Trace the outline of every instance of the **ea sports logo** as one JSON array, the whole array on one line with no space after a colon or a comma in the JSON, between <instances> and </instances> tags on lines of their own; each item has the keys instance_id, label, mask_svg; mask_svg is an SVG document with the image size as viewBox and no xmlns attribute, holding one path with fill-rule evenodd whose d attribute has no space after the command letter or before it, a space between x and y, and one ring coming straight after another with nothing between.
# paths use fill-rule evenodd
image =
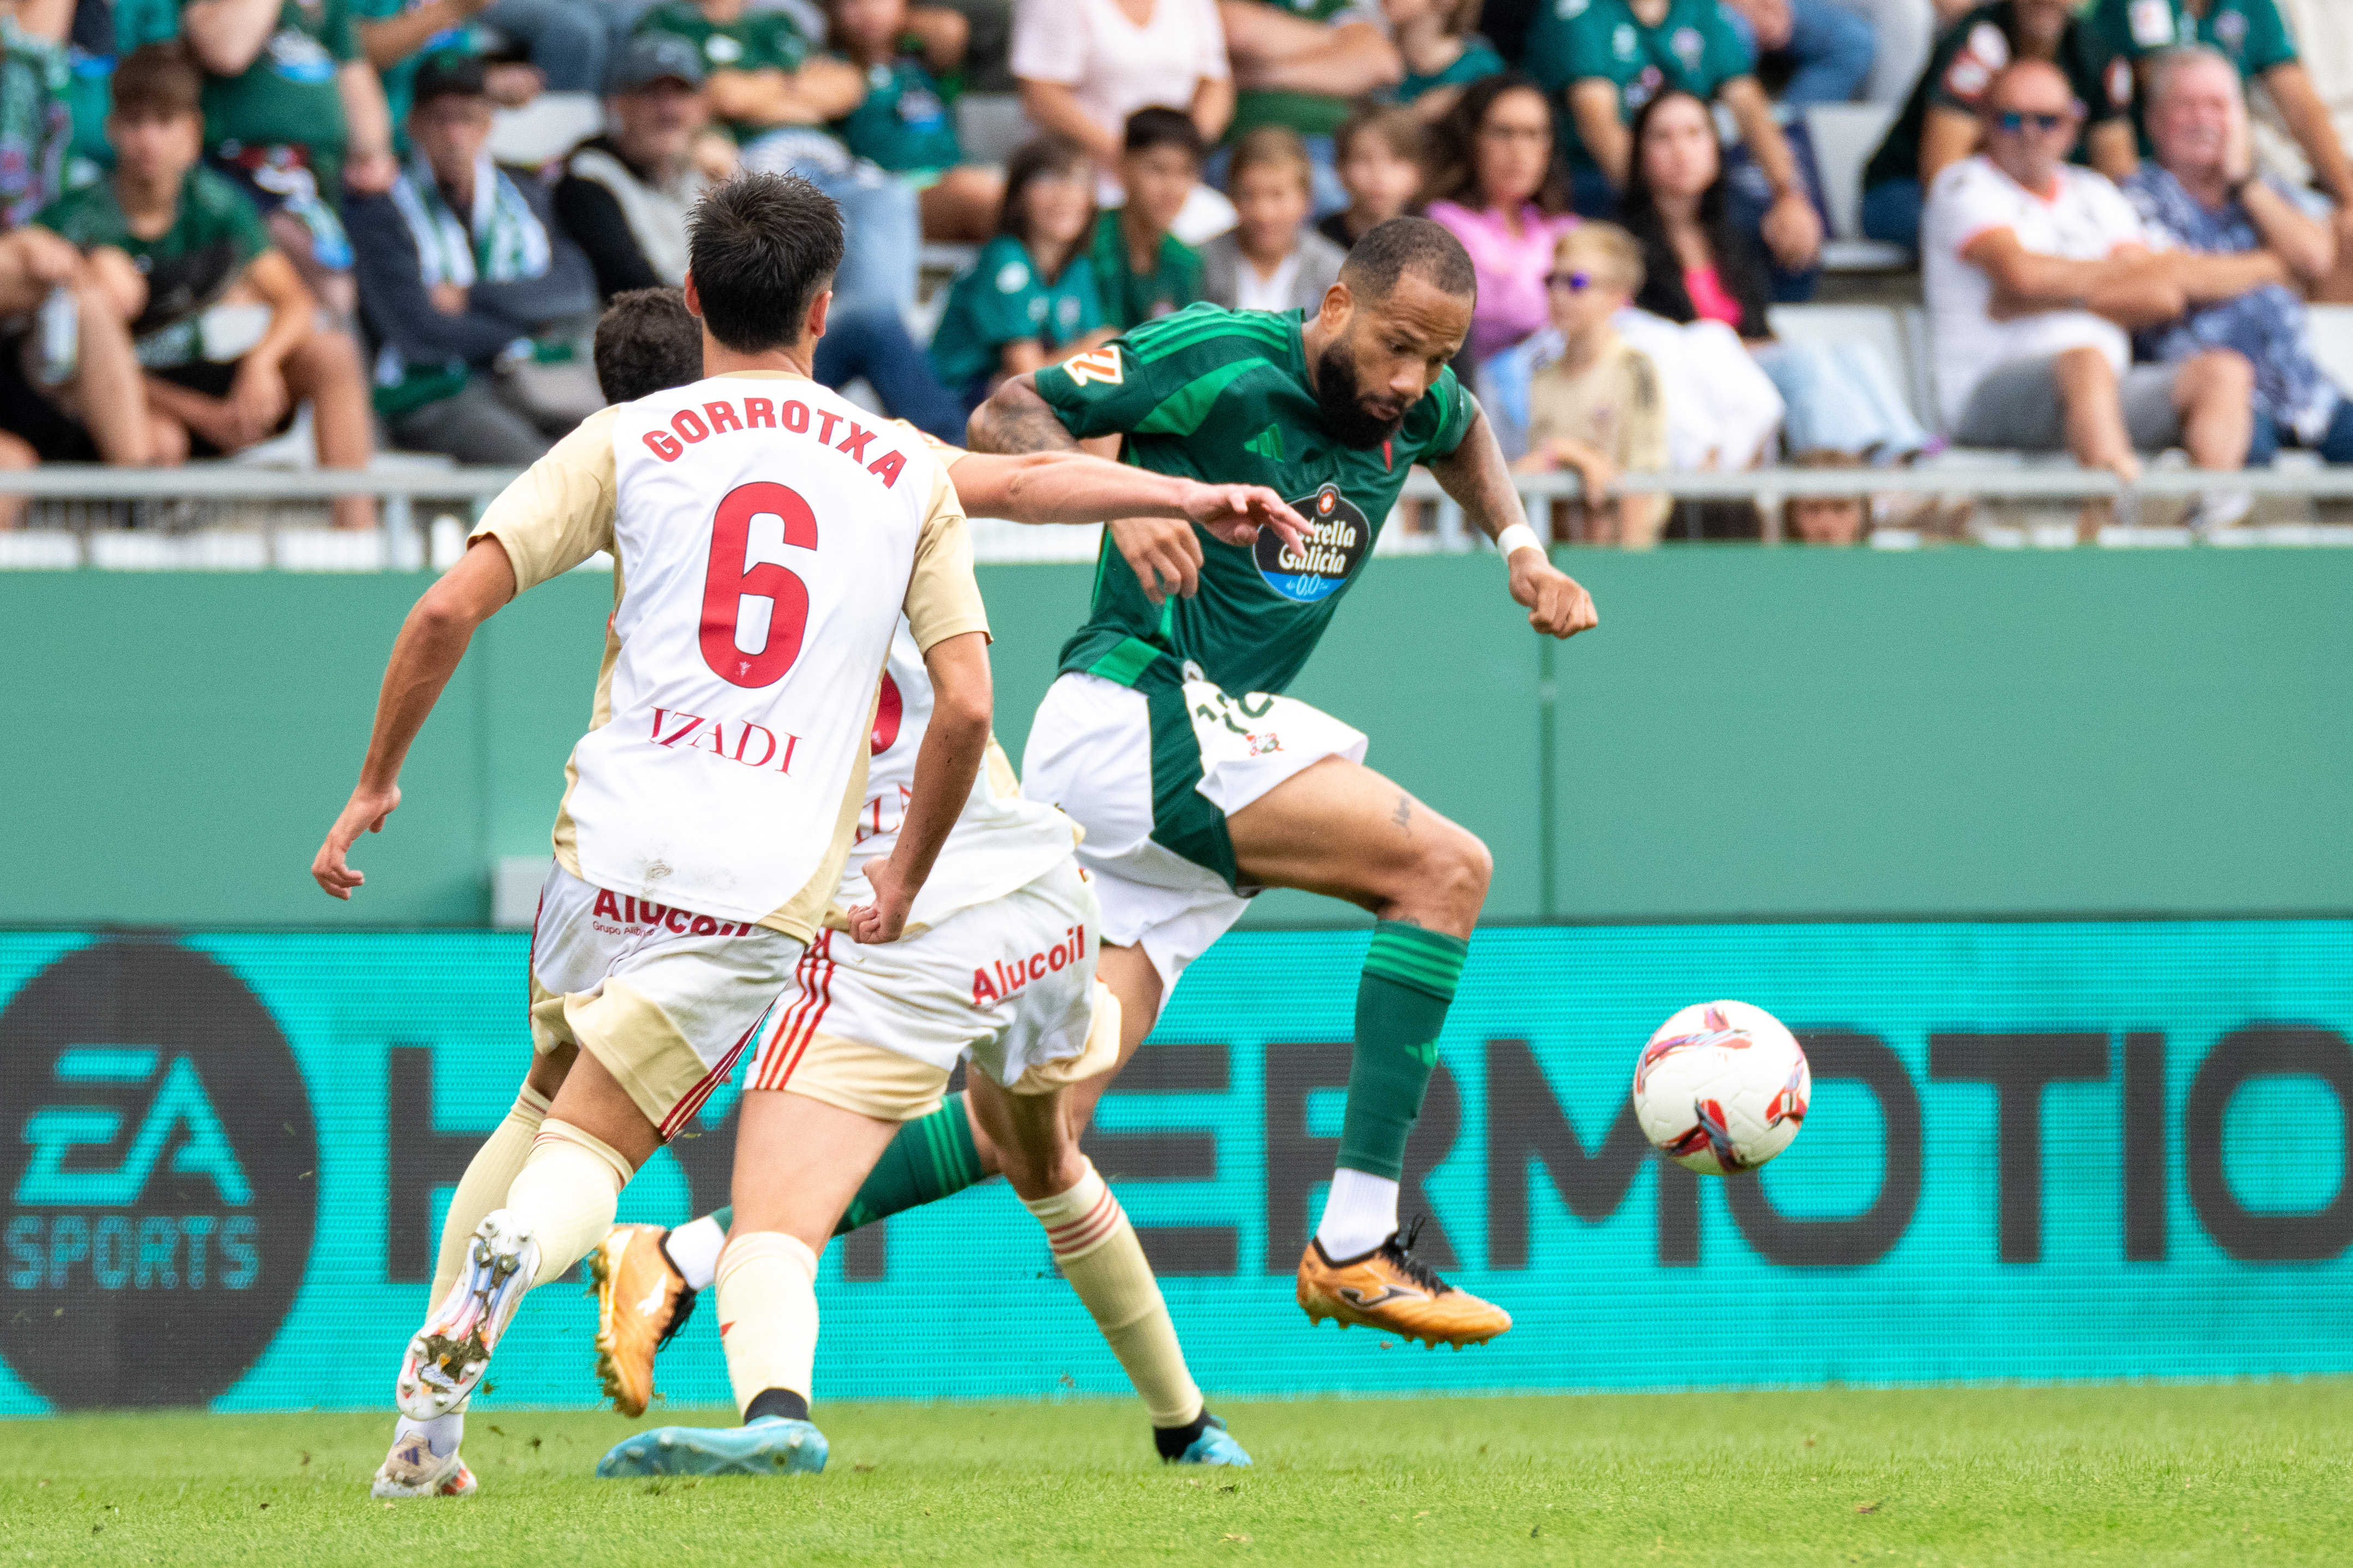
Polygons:
<instances>
[{"instance_id":1,"label":"ea sports logo","mask_svg":"<svg viewBox=\"0 0 2353 1568\"><path fill-rule=\"evenodd\" d=\"M1302 603L1316 603L1342 589L1370 550L1371 531L1363 512L1339 492L1336 485L1326 483L1311 498L1293 500L1288 503L1308 521L1307 539L1299 550L1286 546L1271 530L1261 530L1253 547L1253 559L1264 580L1282 596Z\"/></svg>"},{"instance_id":2,"label":"ea sports logo","mask_svg":"<svg viewBox=\"0 0 2353 1568\"><path fill-rule=\"evenodd\" d=\"M52 964L17 991L0 1016L0 1354L21 1380L58 1406L204 1404L235 1384L270 1342L299 1289L312 1245L318 1183L315 1132L298 1064L274 1020L235 973L206 956L169 942L111 941L79 950Z\"/></svg>"}]
</instances>

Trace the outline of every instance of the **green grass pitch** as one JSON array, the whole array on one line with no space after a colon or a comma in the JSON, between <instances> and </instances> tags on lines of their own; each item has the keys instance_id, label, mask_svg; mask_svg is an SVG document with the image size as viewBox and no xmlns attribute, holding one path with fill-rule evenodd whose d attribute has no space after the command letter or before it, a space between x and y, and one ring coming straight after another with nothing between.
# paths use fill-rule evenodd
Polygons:
<instances>
[{"instance_id":1,"label":"green grass pitch","mask_svg":"<svg viewBox=\"0 0 2353 1568\"><path fill-rule=\"evenodd\" d=\"M382 1415L114 1415L0 1424L0 1563L145 1563L661 1564L1113 1563L2346 1563L2353 1551L2353 1380L2191 1386L1855 1390L1219 1405L1259 1462L1250 1470L1179 1470L1157 1465L1132 1404L977 1406L843 1405L820 1408L833 1462L819 1479L596 1482L588 1473L598 1454L635 1425L607 1415L485 1410L470 1417L465 1448L483 1484L477 1498L384 1504L364 1491L391 1426Z\"/></svg>"}]
</instances>

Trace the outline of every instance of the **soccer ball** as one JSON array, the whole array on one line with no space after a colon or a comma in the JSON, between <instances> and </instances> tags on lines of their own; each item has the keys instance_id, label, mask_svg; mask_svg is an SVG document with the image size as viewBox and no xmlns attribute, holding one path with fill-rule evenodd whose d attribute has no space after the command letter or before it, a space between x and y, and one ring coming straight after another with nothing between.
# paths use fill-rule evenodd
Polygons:
<instances>
[{"instance_id":1,"label":"soccer ball","mask_svg":"<svg viewBox=\"0 0 2353 1568\"><path fill-rule=\"evenodd\" d=\"M1633 1080L1633 1105L1641 1129L1653 1145L1686 1169L1715 1175L1757 1168L1778 1155L1794 1140L1803 1121L1810 1094L1810 1072L1803 1051L1788 1030L1762 1008L1729 1000L1694 1005L1675 1013L1651 1037L1639 1059Z\"/></svg>"}]
</instances>

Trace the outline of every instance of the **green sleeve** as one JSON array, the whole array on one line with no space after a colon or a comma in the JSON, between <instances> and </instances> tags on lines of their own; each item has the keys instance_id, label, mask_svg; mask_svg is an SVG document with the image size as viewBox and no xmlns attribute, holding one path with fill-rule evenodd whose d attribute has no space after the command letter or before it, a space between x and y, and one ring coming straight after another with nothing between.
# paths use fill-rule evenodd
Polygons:
<instances>
[{"instance_id":1,"label":"green sleeve","mask_svg":"<svg viewBox=\"0 0 2353 1568\"><path fill-rule=\"evenodd\" d=\"M84 217L85 210L91 205L89 193L103 188L100 184L58 197L44 207L30 220L33 224L47 229L79 247L87 247L93 242L85 234L89 226Z\"/></svg>"},{"instance_id":2,"label":"green sleeve","mask_svg":"<svg viewBox=\"0 0 2353 1568\"><path fill-rule=\"evenodd\" d=\"M1071 264L1075 275L1069 279L1069 286L1081 300L1080 318L1071 338L1082 337L1107 325L1102 304L1102 294L1090 259L1082 256Z\"/></svg>"},{"instance_id":3,"label":"green sleeve","mask_svg":"<svg viewBox=\"0 0 2353 1568\"><path fill-rule=\"evenodd\" d=\"M2094 4L2079 15L2077 24L2089 46L2085 52L2087 57L2102 66L2108 58L2121 54L2129 58L2134 55L2124 4L2116 0L2095 0Z\"/></svg>"},{"instance_id":4,"label":"green sleeve","mask_svg":"<svg viewBox=\"0 0 2353 1568\"><path fill-rule=\"evenodd\" d=\"M747 18L750 33L745 56L738 64L741 69L775 68L788 72L798 71L810 51L800 31L784 13L765 11Z\"/></svg>"},{"instance_id":5,"label":"green sleeve","mask_svg":"<svg viewBox=\"0 0 2353 1568\"><path fill-rule=\"evenodd\" d=\"M1612 29L1604 13L1615 11L1588 1L1575 16L1565 18L1560 33L1562 58L1559 77L1564 85L1596 78L1617 81L1620 79L1611 47ZM1564 5L1575 4L1577 0L1555 0L1556 15Z\"/></svg>"},{"instance_id":6,"label":"green sleeve","mask_svg":"<svg viewBox=\"0 0 2353 1568\"><path fill-rule=\"evenodd\" d=\"M1073 436L1082 438L1125 432L1141 423L1163 399L1162 379L1138 360L1128 338L1123 337L1105 347L1035 373L1035 388Z\"/></svg>"},{"instance_id":7,"label":"green sleeve","mask_svg":"<svg viewBox=\"0 0 2353 1568\"><path fill-rule=\"evenodd\" d=\"M1031 318L1030 304L1042 291L1033 269L1018 242L1007 237L985 247L962 285L966 291L968 320L978 340L994 351L1006 343L1040 338L1041 325Z\"/></svg>"},{"instance_id":8,"label":"green sleeve","mask_svg":"<svg viewBox=\"0 0 2353 1568\"><path fill-rule=\"evenodd\" d=\"M1431 432L1419 445L1418 460L1449 457L1459 448L1470 428L1479 405L1448 366L1425 398L1433 406Z\"/></svg>"},{"instance_id":9,"label":"green sleeve","mask_svg":"<svg viewBox=\"0 0 2353 1568\"><path fill-rule=\"evenodd\" d=\"M2242 47L2243 70L2248 77L2259 76L2280 65L2297 62L2298 50L2274 0L2241 0L2250 27Z\"/></svg>"},{"instance_id":10,"label":"green sleeve","mask_svg":"<svg viewBox=\"0 0 2353 1568\"><path fill-rule=\"evenodd\" d=\"M255 206L240 191L229 186L221 193L226 199L220 204L224 224L237 249L240 267L249 263L273 246L274 241Z\"/></svg>"},{"instance_id":11,"label":"green sleeve","mask_svg":"<svg viewBox=\"0 0 2353 1568\"><path fill-rule=\"evenodd\" d=\"M1756 62L1746 43L1724 18L1721 9L1711 6L1703 26L1706 45L1703 61L1708 76L1708 91L1711 95L1726 81L1756 73Z\"/></svg>"},{"instance_id":12,"label":"green sleeve","mask_svg":"<svg viewBox=\"0 0 2353 1568\"><path fill-rule=\"evenodd\" d=\"M352 63L361 58L353 21L349 0L326 0L320 36L321 44L339 64Z\"/></svg>"},{"instance_id":13,"label":"green sleeve","mask_svg":"<svg viewBox=\"0 0 2353 1568\"><path fill-rule=\"evenodd\" d=\"M117 52L123 55L148 43L167 42L180 36L181 26L177 0L118 0L113 10Z\"/></svg>"}]
</instances>

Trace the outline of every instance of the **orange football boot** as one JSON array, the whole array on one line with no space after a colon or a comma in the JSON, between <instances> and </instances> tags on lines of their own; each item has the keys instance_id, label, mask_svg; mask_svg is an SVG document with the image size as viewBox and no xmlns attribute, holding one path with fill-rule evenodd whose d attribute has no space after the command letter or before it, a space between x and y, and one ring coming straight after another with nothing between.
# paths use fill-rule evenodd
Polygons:
<instances>
[{"instance_id":1,"label":"orange football boot","mask_svg":"<svg viewBox=\"0 0 2353 1568\"><path fill-rule=\"evenodd\" d=\"M616 1226L584 1262L597 1300L596 1368L603 1390L621 1415L633 1417L643 1415L654 1396L653 1367L656 1352L688 1321L696 1300L661 1246L668 1233L665 1227L632 1224Z\"/></svg>"},{"instance_id":2,"label":"orange football boot","mask_svg":"<svg viewBox=\"0 0 2353 1568\"><path fill-rule=\"evenodd\" d=\"M1360 1324L1431 1346L1485 1342L1511 1328L1512 1319L1504 1310L1444 1282L1432 1268L1409 1255L1422 1221L1418 1218L1401 1238L1395 1234L1371 1251L1355 1258L1335 1261L1314 1238L1304 1252L1297 1273L1297 1300L1313 1324L1331 1318L1345 1327Z\"/></svg>"}]
</instances>

